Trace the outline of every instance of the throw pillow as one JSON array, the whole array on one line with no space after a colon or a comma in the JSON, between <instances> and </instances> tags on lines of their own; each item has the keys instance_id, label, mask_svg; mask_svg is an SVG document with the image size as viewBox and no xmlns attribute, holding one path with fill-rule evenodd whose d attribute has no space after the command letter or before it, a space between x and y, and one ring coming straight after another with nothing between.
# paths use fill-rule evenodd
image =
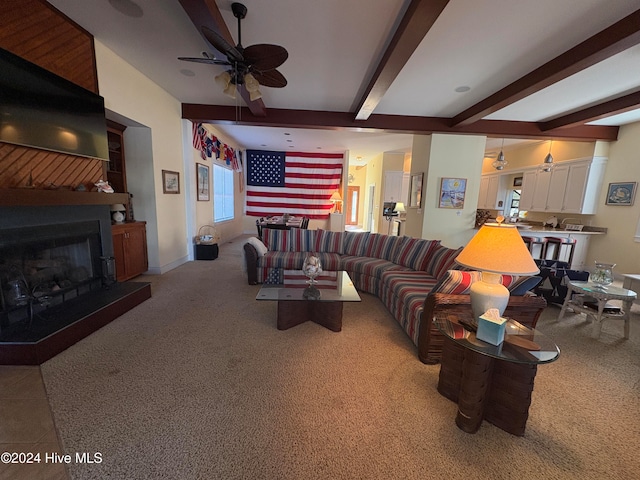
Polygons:
<instances>
[{"instance_id":1,"label":"throw pillow","mask_svg":"<svg viewBox=\"0 0 640 480\"><path fill-rule=\"evenodd\" d=\"M263 256L267 253L268 249L264 243L257 238L255 237L250 237L247 241L247 243L251 244L256 250L259 257Z\"/></svg>"},{"instance_id":2,"label":"throw pillow","mask_svg":"<svg viewBox=\"0 0 640 480\"><path fill-rule=\"evenodd\" d=\"M292 228L289 233L289 237L290 243L289 247L291 252L310 252L315 251L317 236L316 230L311 230L299 228Z\"/></svg>"},{"instance_id":3,"label":"throw pillow","mask_svg":"<svg viewBox=\"0 0 640 480\"><path fill-rule=\"evenodd\" d=\"M439 245L432 254L425 267L425 271L437 279L439 279L449 270L454 268L455 264L455 259L462 250L463 248L454 249Z\"/></svg>"},{"instance_id":4,"label":"throw pillow","mask_svg":"<svg viewBox=\"0 0 640 480\"><path fill-rule=\"evenodd\" d=\"M319 229L317 232L315 242L315 252L332 253L341 253L343 248L342 241L343 243L343 232L336 232Z\"/></svg>"},{"instance_id":5,"label":"throw pillow","mask_svg":"<svg viewBox=\"0 0 640 480\"><path fill-rule=\"evenodd\" d=\"M427 240L405 236L396 246L393 259L394 263L405 266L417 271L423 271L431 256L440 243L440 240Z\"/></svg>"},{"instance_id":6,"label":"throw pillow","mask_svg":"<svg viewBox=\"0 0 640 480\"><path fill-rule=\"evenodd\" d=\"M524 296L528 291L532 290L542 281L542 277L538 276L525 276L521 277L508 287L511 295L516 296Z\"/></svg>"}]
</instances>

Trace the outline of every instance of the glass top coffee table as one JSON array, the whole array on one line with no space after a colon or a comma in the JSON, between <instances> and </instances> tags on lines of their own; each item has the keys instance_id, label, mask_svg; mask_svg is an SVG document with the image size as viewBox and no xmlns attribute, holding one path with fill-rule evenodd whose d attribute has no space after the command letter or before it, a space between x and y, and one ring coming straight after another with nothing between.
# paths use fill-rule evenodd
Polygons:
<instances>
[{"instance_id":1,"label":"glass top coffee table","mask_svg":"<svg viewBox=\"0 0 640 480\"><path fill-rule=\"evenodd\" d=\"M336 332L342 331L342 324L343 303L348 302L357 302L362 301L347 272L343 271L325 271L316 279L317 283L312 286L308 284L308 278L300 271L285 270L283 284L263 284L256 297L260 301L278 301L277 326L278 330L284 330L308 321L314 322Z\"/></svg>"},{"instance_id":2,"label":"glass top coffee table","mask_svg":"<svg viewBox=\"0 0 640 480\"><path fill-rule=\"evenodd\" d=\"M460 429L468 433L476 433L484 419L509 433L520 436L524 435L538 365L555 361L559 357L560 351L556 344L537 330L525 326L511 319L507 321L505 340L497 346L478 340L473 332L463 325L473 320L473 314L470 307L467 315L438 312L433 323L445 337L442 354L438 388L439 393L458 404L456 423Z\"/></svg>"}]
</instances>

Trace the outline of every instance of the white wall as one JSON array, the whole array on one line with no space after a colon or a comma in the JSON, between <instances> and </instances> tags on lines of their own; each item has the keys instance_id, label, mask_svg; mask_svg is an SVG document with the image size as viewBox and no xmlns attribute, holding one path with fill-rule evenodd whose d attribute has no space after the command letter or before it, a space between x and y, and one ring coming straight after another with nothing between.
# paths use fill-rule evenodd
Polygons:
<instances>
[{"instance_id":1,"label":"white wall","mask_svg":"<svg viewBox=\"0 0 640 480\"><path fill-rule=\"evenodd\" d=\"M424 173L422 208L407 208L406 233L410 236L441 240L443 245L454 248L465 245L475 232L474 228L484 150L487 138L483 136L434 134L429 136L414 136L411 173ZM466 193L463 209L439 208L441 178L463 178L467 180Z\"/></svg>"},{"instance_id":2,"label":"white wall","mask_svg":"<svg viewBox=\"0 0 640 480\"><path fill-rule=\"evenodd\" d=\"M609 229L606 235L593 236L589 248L587 259L587 265L592 266L596 260L611 263L617 263L614 273L618 274L627 273L640 274L640 243L633 241L640 218L640 199L637 195L633 206L613 206L605 204L608 185L612 182L640 182L640 162L638 158L640 150L640 122L620 127L617 141L610 143L608 160L598 205L597 214L593 216L593 225Z\"/></svg>"},{"instance_id":3,"label":"white wall","mask_svg":"<svg viewBox=\"0 0 640 480\"><path fill-rule=\"evenodd\" d=\"M100 95L104 96L106 108L132 120L149 129L151 144L151 156L146 161L138 162L138 166L144 164L144 172L130 172L127 178L130 190L137 190L134 199L135 215L137 220L147 221L147 234L149 257L149 269L151 273L163 273L187 261L189 255L186 224L185 180L180 102L115 54L96 39L95 43L99 88ZM179 172L180 176L180 194L162 194L162 169ZM126 156L127 163L136 164L135 151L130 150Z\"/></svg>"}]
</instances>

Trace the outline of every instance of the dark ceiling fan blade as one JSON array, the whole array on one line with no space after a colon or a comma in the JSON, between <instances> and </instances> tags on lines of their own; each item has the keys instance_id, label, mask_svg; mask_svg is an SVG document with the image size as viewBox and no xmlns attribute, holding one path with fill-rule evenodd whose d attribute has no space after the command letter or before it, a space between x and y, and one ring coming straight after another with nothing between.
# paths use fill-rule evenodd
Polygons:
<instances>
[{"instance_id":1,"label":"dark ceiling fan blade","mask_svg":"<svg viewBox=\"0 0 640 480\"><path fill-rule=\"evenodd\" d=\"M188 61L192 62L208 64L223 65L232 65L227 61L219 60L210 58L198 57L178 57L179 60Z\"/></svg>"},{"instance_id":2,"label":"dark ceiling fan blade","mask_svg":"<svg viewBox=\"0 0 640 480\"><path fill-rule=\"evenodd\" d=\"M251 66L253 70L263 72L277 68L287 60L288 56L287 50L282 46L270 44L257 44L245 48L243 52L244 58L246 63Z\"/></svg>"},{"instance_id":3,"label":"dark ceiling fan blade","mask_svg":"<svg viewBox=\"0 0 640 480\"><path fill-rule=\"evenodd\" d=\"M258 81L260 85L267 87L278 88L282 88L287 85L287 81L285 77L277 70L273 69L265 72L252 72L254 78Z\"/></svg>"},{"instance_id":4,"label":"dark ceiling fan blade","mask_svg":"<svg viewBox=\"0 0 640 480\"><path fill-rule=\"evenodd\" d=\"M243 62L244 60L243 54L235 47L226 41L221 35L205 26L202 26L201 30L207 40L214 48L227 56L229 61L233 63L238 62Z\"/></svg>"}]
</instances>

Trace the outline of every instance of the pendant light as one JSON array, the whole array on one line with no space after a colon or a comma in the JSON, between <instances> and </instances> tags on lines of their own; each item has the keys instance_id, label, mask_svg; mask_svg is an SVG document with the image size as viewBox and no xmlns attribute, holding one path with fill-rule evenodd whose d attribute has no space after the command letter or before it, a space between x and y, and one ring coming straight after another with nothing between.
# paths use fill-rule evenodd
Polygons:
<instances>
[{"instance_id":1,"label":"pendant light","mask_svg":"<svg viewBox=\"0 0 640 480\"><path fill-rule=\"evenodd\" d=\"M493 167L497 170L503 170L504 168L508 163L505 159L503 151L504 141L504 137L502 140L502 144L500 152L497 158L492 164Z\"/></svg>"},{"instance_id":2,"label":"pendant light","mask_svg":"<svg viewBox=\"0 0 640 480\"><path fill-rule=\"evenodd\" d=\"M553 169L555 165L553 162L553 158L551 154L551 149L553 141L551 139L549 147L549 151L544 160L542 165L541 166L541 171L546 172L551 172Z\"/></svg>"}]
</instances>

